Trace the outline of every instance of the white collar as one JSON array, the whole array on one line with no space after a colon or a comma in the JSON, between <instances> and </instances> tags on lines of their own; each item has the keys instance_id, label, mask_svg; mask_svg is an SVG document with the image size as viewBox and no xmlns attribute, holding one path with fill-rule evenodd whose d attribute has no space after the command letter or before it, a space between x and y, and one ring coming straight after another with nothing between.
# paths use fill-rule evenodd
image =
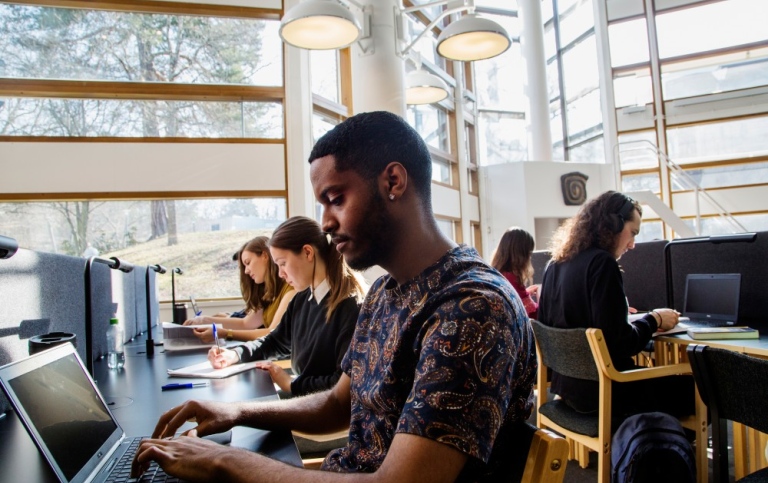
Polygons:
<instances>
[{"instance_id":1,"label":"white collar","mask_svg":"<svg viewBox=\"0 0 768 483\"><path fill-rule=\"evenodd\" d=\"M310 301L313 297L318 305L323 299L330 291L330 286L326 278L320 284L311 291Z\"/></svg>"}]
</instances>

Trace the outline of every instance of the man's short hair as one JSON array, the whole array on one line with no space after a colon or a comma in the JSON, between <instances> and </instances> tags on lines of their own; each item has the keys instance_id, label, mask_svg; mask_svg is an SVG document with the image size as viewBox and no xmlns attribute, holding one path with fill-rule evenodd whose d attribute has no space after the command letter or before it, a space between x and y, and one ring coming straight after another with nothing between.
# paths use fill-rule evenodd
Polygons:
<instances>
[{"instance_id":1,"label":"man's short hair","mask_svg":"<svg viewBox=\"0 0 768 483\"><path fill-rule=\"evenodd\" d=\"M310 164L316 159L331 155L335 157L335 169L339 171L352 170L365 179L372 182L390 162L396 161L402 164L408 172L408 178L413 184L422 201L431 207L431 187L432 165L430 153L420 134L402 118L392 113L384 111L375 111L355 115L336 126L317 141L309 157Z\"/></svg>"}]
</instances>

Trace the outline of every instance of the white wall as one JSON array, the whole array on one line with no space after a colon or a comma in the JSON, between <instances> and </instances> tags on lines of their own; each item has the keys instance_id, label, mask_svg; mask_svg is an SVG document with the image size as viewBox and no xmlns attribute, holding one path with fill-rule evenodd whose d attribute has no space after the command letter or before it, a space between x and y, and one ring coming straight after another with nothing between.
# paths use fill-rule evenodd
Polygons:
<instances>
[{"instance_id":1,"label":"white wall","mask_svg":"<svg viewBox=\"0 0 768 483\"><path fill-rule=\"evenodd\" d=\"M483 236L483 253L487 254L485 258L489 260L505 230L511 226L519 226L536 237L536 219L556 219L572 217L578 210L579 206L566 206L563 201L560 180L561 175L576 171L588 175L587 188L588 198L592 198L609 189L615 189L615 179L613 165L563 162L515 162L480 168L480 208L482 217L481 224ZM545 248L537 239L537 250Z\"/></svg>"}]
</instances>

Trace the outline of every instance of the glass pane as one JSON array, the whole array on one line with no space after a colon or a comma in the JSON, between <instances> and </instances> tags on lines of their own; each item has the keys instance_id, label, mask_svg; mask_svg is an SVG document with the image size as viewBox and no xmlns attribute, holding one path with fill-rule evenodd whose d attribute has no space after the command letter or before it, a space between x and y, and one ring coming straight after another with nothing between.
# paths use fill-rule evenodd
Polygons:
<instances>
[{"instance_id":1,"label":"glass pane","mask_svg":"<svg viewBox=\"0 0 768 483\"><path fill-rule=\"evenodd\" d=\"M662 222L658 221L652 222L642 222L640 228L640 232L635 239L636 242L643 242L664 239Z\"/></svg>"},{"instance_id":2,"label":"glass pane","mask_svg":"<svg viewBox=\"0 0 768 483\"><path fill-rule=\"evenodd\" d=\"M653 91L651 78L649 69L642 69L637 71L629 73L624 73L614 79L614 89L615 107L618 108L630 106L644 106L653 102Z\"/></svg>"},{"instance_id":3,"label":"glass pane","mask_svg":"<svg viewBox=\"0 0 768 483\"><path fill-rule=\"evenodd\" d=\"M425 142L429 145L450 153L450 148L448 134L448 117L445 111L431 105L413 105L408 107L407 115L409 124L421 135Z\"/></svg>"},{"instance_id":4,"label":"glass pane","mask_svg":"<svg viewBox=\"0 0 768 483\"><path fill-rule=\"evenodd\" d=\"M667 128L669 157L678 164L728 158L744 158L762 155L768 152L768 138L765 134L768 130L768 117L757 117L721 122L716 122L676 128Z\"/></svg>"},{"instance_id":5,"label":"glass pane","mask_svg":"<svg viewBox=\"0 0 768 483\"><path fill-rule=\"evenodd\" d=\"M743 185L768 184L768 162L762 162L758 163L738 164L720 166L710 168L688 169L684 171L701 187L707 189L711 188L739 186Z\"/></svg>"},{"instance_id":6,"label":"glass pane","mask_svg":"<svg viewBox=\"0 0 768 483\"><path fill-rule=\"evenodd\" d=\"M450 162L440 160L432 159L432 180L435 181L451 185L451 171Z\"/></svg>"},{"instance_id":7,"label":"glass pane","mask_svg":"<svg viewBox=\"0 0 768 483\"><path fill-rule=\"evenodd\" d=\"M627 192L646 190L649 190L655 193L660 193L660 182L658 173L648 173L650 174L632 175L626 175L622 176L622 191Z\"/></svg>"},{"instance_id":8,"label":"glass pane","mask_svg":"<svg viewBox=\"0 0 768 483\"><path fill-rule=\"evenodd\" d=\"M485 166L515 161L521 161L527 159L527 139L525 119L521 119L507 114L481 111L479 114L478 125L480 141L480 164Z\"/></svg>"},{"instance_id":9,"label":"glass pane","mask_svg":"<svg viewBox=\"0 0 768 483\"><path fill-rule=\"evenodd\" d=\"M553 143L562 142L564 138L563 133L562 118L562 114L561 107L559 102L551 102L550 105L550 128L551 130Z\"/></svg>"},{"instance_id":10,"label":"glass pane","mask_svg":"<svg viewBox=\"0 0 768 483\"><path fill-rule=\"evenodd\" d=\"M455 225L453 221L449 220L440 219L436 219L438 227L443 234L450 239L453 240L455 239L454 225Z\"/></svg>"},{"instance_id":11,"label":"glass pane","mask_svg":"<svg viewBox=\"0 0 768 483\"><path fill-rule=\"evenodd\" d=\"M768 32L765 21L768 17L768 3L764 0L731 0L709 3L699 6L663 13L656 15L657 32L660 56L662 59L762 41L768 40Z\"/></svg>"},{"instance_id":12,"label":"glass pane","mask_svg":"<svg viewBox=\"0 0 768 483\"><path fill-rule=\"evenodd\" d=\"M605 163L605 156L604 141L602 136L601 136L587 142L569 148L569 156L568 160L572 162L591 163Z\"/></svg>"},{"instance_id":13,"label":"glass pane","mask_svg":"<svg viewBox=\"0 0 768 483\"><path fill-rule=\"evenodd\" d=\"M422 60L428 61L444 70L445 68L445 58L437 54L436 45L437 47L437 38L433 32L429 32L422 36L419 40L411 49L421 55ZM424 31L427 26L416 19L411 15L406 15L406 45L408 45Z\"/></svg>"},{"instance_id":14,"label":"glass pane","mask_svg":"<svg viewBox=\"0 0 768 483\"><path fill-rule=\"evenodd\" d=\"M768 48L762 48L728 54L669 65L662 65L662 81L664 98L668 100L717 93L768 85Z\"/></svg>"},{"instance_id":15,"label":"glass pane","mask_svg":"<svg viewBox=\"0 0 768 483\"><path fill-rule=\"evenodd\" d=\"M602 116L600 96L600 91L596 89L571 102L566 105L566 115L569 145L575 144L602 132Z\"/></svg>"},{"instance_id":16,"label":"glass pane","mask_svg":"<svg viewBox=\"0 0 768 483\"><path fill-rule=\"evenodd\" d=\"M339 122L338 120L325 116L322 114L315 112L312 118L312 123L313 143L317 141L320 137L336 126Z\"/></svg>"},{"instance_id":17,"label":"glass pane","mask_svg":"<svg viewBox=\"0 0 768 483\"><path fill-rule=\"evenodd\" d=\"M549 101L553 101L560 97L559 75L558 64L556 60L553 60L547 64L546 69L547 80L548 96Z\"/></svg>"},{"instance_id":18,"label":"glass pane","mask_svg":"<svg viewBox=\"0 0 768 483\"><path fill-rule=\"evenodd\" d=\"M563 71L566 99L571 100L580 97L586 92L590 91L599 87L599 70L597 58L597 49L594 35L591 35L563 54Z\"/></svg>"},{"instance_id":19,"label":"glass pane","mask_svg":"<svg viewBox=\"0 0 768 483\"><path fill-rule=\"evenodd\" d=\"M330 100L339 104L340 93L338 50L310 50L312 93Z\"/></svg>"},{"instance_id":20,"label":"glass pane","mask_svg":"<svg viewBox=\"0 0 768 483\"><path fill-rule=\"evenodd\" d=\"M518 11L518 4L517 0L475 0L474 4L478 7L487 7L496 9L500 9L512 11Z\"/></svg>"},{"instance_id":21,"label":"glass pane","mask_svg":"<svg viewBox=\"0 0 768 483\"><path fill-rule=\"evenodd\" d=\"M268 86L283 85L282 45L278 33L279 21L275 20L136 13L1 4L0 9L0 52L4 53L0 68L0 77L23 78L210 84L238 84Z\"/></svg>"},{"instance_id":22,"label":"glass pane","mask_svg":"<svg viewBox=\"0 0 768 483\"><path fill-rule=\"evenodd\" d=\"M649 54L646 19L642 18L633 20L611 24L608 28L611 60L612 67L634 64L649 61Z\"/></svg>"},{"instance_id":23,"label":"glass pane","mask_svg":"<svg viewBox=\"0 0 768 483\"><path fill-rule=\"evenodd\" d=\"M625 133L619 135L619 156L622 170L638 169L658 167L659 163L657 154L658 150L656 144L656 136L654 131L643 131L641 132Z\"/></svg>"},{"instance_id":24,"label":"glass pane","mask_svg":"<svg viewBox=\"0 0 768 483\"><path fill-rule=\"evenodd\" d=\"M176 294L193 295L199 298L222 297L240 297L239 279L232 255L245 242L257 235L269 235L286 217L286 202L284 198L214 199L104 201L100 200L57 202L0 203L0 233L16 238L21 246L32 250L81 256L89 246L103 256L115 256L134 265L160 264L169 267L182 267L184 275L176 278ZM158 275L157 279L161 299L170 299L170 275Z\"/></svg>"},{"instance_id":25,"label":"glass pane","mask_svg":"<svg viewBox=\"0 0 768 483\"><path fill-rule=\"evenodd\" d=\"M91 99L0 98L0 134L10 136L97 137L175 137L198 138L262 138L283 139L283 103L263 102L154 101Z\"/></svg>"},{"instance_id":26,"label":"glass pane","mask_svg":"<svg viewBox=\"0 0 768 483\"><path fill-rule=\"evenodd\" d=\"M522 61L519 44L514 44L506 52L496 57L475 63L476 81L476 91L478 98L479 109L509 110L522 112L526 109L527 99L524 92L524 77L521 72Z\"/></svg>"},{"instance_id":27,"label":"glass pane","mask_svg":"<svg viewBox=\"0 0 768 483\"><path fill-rule=\"evenodd\" d=\"M553 0L541 0L541 11L542 19L545 23L549 20L553 18Z\"/></svg>"},{"instance_id":28,"label":"glass pane","mask_svg":"<svg viewBox=\"0 0 768 483\"><path fill-rule=\"evenodd\" d=\"M560 23L560 45L562 49L571 43L577 38L594 27L594 15L593 11L592 0L579 0L578 5L572 10L563 15L564 10L567 6L561 7L561 4L568 4L571 0L566 1L558 0L558 8L561 14Z\"/></svg>"},{"instance_id":29,"label":"glass pane","mask_svg":"<svg viewBox=\"0 0 768 483\"><path fill-rule=\"evenodd\" d=\"M555 34L554 23L550 23L544 27L544 43L545 57L547 60L552 59L555 55L557 51L557 47Z\"/></svg>"},{"instance_id":30,"label":"glass pane","mask_svg":"<svg viewBox=\"0 0 768 483\"><path fill-rule=\"evenodd\" d=\"M701 236L721 235L742 232L742 229L724 217L705 217L701 219ZM768 230L768 215L764 214L757 214L755 215L736 215L732 217L744 227L746 231L763 231ZM696 222L695 218L690 219L685 219L684 222L696 232L695 226Z\"/></svg>"}]
</instances>

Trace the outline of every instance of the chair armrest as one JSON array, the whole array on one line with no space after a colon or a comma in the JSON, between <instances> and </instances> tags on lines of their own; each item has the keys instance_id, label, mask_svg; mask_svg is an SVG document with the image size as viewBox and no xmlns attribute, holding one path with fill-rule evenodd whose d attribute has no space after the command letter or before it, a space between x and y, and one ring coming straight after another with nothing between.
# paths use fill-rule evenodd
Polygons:
<instances>
[{"instance_id":1,"label":"chair armrest","mask_svg":"<svg viewBox=\"0 0 768 483\"><path fill-rule=\"evenodd\" d=\"M619 382L628 382L674 375L687 374L691 374L692 371L689 363L683 363L650 368L637 369L625 371L618 371L613 364L601 329L593 329L585 331L598 368L605 376L614 381Z\"/></svg>"}]
</instances>

